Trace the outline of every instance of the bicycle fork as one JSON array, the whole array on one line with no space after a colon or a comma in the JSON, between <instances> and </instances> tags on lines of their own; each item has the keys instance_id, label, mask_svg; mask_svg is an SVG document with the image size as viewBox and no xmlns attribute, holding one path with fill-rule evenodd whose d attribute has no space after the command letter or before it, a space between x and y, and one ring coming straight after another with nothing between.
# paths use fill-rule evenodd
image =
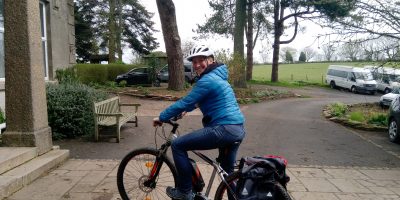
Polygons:
<instances>
[{"instance_id":1,"label":"bicycle fork","mask_svg":"<svg viewBox=\"0 0 400 200\"><path fill-rule=\"evenodd\" d=\"M154 189L156 186L156 179L158 176L163 164L164 164L164 157L169 145L171 145L167 143L166 145L162 145L162 146L160 149L159 155L157 156L155 161L154 162L151 167L152 167L147 180L143 182L144 186ZM149 167L151 166L146 166Z\"/></svg>"}]
</instances>

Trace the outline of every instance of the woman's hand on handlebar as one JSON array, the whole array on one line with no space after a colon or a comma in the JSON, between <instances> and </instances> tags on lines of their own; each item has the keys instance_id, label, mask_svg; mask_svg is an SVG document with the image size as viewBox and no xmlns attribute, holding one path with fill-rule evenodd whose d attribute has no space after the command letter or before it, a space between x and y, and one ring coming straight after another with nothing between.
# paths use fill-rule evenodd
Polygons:
<instances>
[{"instance_id":1,"label":"woman's hand on handlebar","mask_svg":"<svg viewBox=\"0 0 400 200\"><path fill-rule=\"evenodd\" d=\"M176 121L183 118L183 116L185 116L187 112L185 111L183 112L177 116L174 117L170 119L170 121L166 123L172 124L170 123L173 123L175 121ZM153 125L154 127L161 126L164 124L162 123L164 122L160 121L159 117L155 117L157 118L153 118Z\"/></svg>"},{"instance_id":2,"label":"woman's hand on handlebar","mask_svg":"<svg viewBox=\"0 0 400 200\"><path fill-rule=\"evenodd\" d=\"M153 125L154 127L161 126L162 126L163 122L160 121L158 117L157 117L153 119Z\"/></svg>"}]
</instances>

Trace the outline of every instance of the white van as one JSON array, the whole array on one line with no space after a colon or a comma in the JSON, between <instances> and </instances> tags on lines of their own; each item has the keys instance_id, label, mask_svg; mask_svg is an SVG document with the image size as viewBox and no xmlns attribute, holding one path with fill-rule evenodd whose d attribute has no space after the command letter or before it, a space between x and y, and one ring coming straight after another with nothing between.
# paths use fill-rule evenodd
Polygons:
<instances>
[{"instance_id":1,"label":"white van","mask_svg":"<svg viewBox=\"0 0 400 200\"><path fill-rule=\"evenodd\" d=\"M330 85L331 88L335 88L338 87L347 89L355 93L361 92L366 93L375 94L377 85L375 80L373 78L372 74L370 70L358 67L347 66L335 65L330 65L327 72L326 79L326 83Z\"/></svg>"},{"instance_id":2,"label":"white van","mask_svg":"<svg viewBox=\"0 0 400 200\"><path fill-rule=\"evenodd\" d=\"M395 87L399 87L400 85L400 69L390 68L386 67L372 66L366 66L363 68L369 69L377 83L377 90L386 94L392 91Z\"/></svg>"}]
</instances>

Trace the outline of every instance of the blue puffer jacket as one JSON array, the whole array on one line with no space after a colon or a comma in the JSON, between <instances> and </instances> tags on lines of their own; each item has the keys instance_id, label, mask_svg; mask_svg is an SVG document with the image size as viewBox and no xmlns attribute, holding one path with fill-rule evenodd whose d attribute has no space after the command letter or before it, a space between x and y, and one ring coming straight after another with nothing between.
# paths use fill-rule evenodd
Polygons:
<instances>
[{"instance_id":1,"label":"blue puffer jacket","mask_svg":"<svg viewBox=\"0 0 400 200\"><path fill-rule=\"evenodd\" d=\"M203 114L203 126L211 126L229 124L244 124L244 117L237 103L233 90L228 82L228 70L226 65L222 64L214 64L214 66L208 67L202 75L189 94L169 107L160 114L159 119L164 122L167 121L173 117L178 115L184 111L189 112L193 110L197 107L199 107Z\"/></svg>"}]
</instances>

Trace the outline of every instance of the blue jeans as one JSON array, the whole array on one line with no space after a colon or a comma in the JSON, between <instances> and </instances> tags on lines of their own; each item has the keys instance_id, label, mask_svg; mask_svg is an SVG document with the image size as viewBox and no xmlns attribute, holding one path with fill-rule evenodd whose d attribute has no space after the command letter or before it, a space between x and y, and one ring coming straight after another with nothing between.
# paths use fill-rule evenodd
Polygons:
<instances>
[{"instance_id":1,"label":"blue jeans","mask_svg":"<svg viewBox=\"0 0 400 200\"><path fill-rule=\"evenodd\" d=\"M228 174L233 172L237 153L239 146L245 135L244 125L218 125L211 127L206 127L204 128L179 137L173 140L171 147L174 160L178 173L178 180L177 184L180 191L184 193L189 193L192 188L191 178L192 172L192 167L188 157L187 151L194 150L202 150L219 149L219 161L222 167Z\"/></svg>"}]
</instances>

